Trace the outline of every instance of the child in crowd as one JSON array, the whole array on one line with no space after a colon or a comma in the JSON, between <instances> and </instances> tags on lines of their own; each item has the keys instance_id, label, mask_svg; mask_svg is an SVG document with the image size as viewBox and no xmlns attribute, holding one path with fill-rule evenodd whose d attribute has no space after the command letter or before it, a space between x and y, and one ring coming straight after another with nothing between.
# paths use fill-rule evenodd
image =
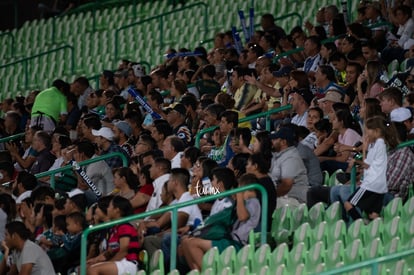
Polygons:
<instances>
[{"instance_id":1,"label":"child in crowd","mask_svg":"<svg viewBox=\"0 0 414 275\"><path fill-rule=\"evenodd\" d=\"M60 247L63 243L63 238L67 231L66 230L66 217L62 215L59 215L53 218L53 227L48 230L42 233L37 239L37 243L46 251L50 250L51 249Z\"/></svg>"},{"instance_id":2,"label":"child in crowd","mask_svg":"<svg viewBox=\"0 0 414 275\"><path fill-rule=\"evenodd\" d=\"M388 191L386 178L387 164L387 148L392 149L396 147L399 142L395 133L397 132L394 126L383 118L376 116L367 120L365 124L365 133L363 139L363 157L361 161L353 160L364 169L363 178L360 185L344 204L346 210L353 220L361 218L361 215L356 208L357 207L362 211L366 212L370 219L375 219L380 213L383 203L384 194Z\"/></svg>"},{"instance_id":3,"label":"child in crowd","mask_svg":"<svg viewBox=\"0 0 414 275\"><path fill-rule=\"evenodd\" d=\"M220 252L232 244L238 251L243 245L247 244L249 232L257 226L260 220L261 207L259 201L256 196L256 193L254 189L238 193L236 194L236 207L237 219L233 225L231 233L231 238L227 239L215 240L212 241L199 238L187 238L182 240L182 251L186 261L190 268L191 269L196 269L201 270L202 258L205 252L207 252L210 248L217 247ZM255 183L259 180L254 175L253 174L243 174L239 180L239 187Z\"/></svg>"},{"instance_id":4,"label":"child in crowd","mask_svg":"<svg viewBox=\"0 0 414 275\"><path fill-rule=\"evenodd\" d=\"M83 231L86 227L86 218L82 213L78 212L74 212L66 216L66 225L67 233L63 237L63 243L60 247L48 250L48 254L51 259L54 266L56 272L61 272L62 274L66 274L68 270L69 270L79 265L80 254L81 236Z\"/></svg>"}]
</instances>

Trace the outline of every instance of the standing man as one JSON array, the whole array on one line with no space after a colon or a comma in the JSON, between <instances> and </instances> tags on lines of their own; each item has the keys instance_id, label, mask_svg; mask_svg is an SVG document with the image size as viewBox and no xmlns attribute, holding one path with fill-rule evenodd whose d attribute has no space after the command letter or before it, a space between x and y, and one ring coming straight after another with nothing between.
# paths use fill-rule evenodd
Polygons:
<instances>
[{"instance_id":1,"label":"standing man","mask_svg":"<svg viewBox=\"0 0 414 275\"><path fill-rule=\"evenodd\" d=\"M70 89L70 85L62 80L55 80L51 88L46 89L38 94L35 99L31 114L31 122L30 127L35 126L41 126L45 132L51 132L55 129L56 125L60 122L65 122L67 115L67 100L65 94L69 93Z\"/></svg>"}]
</instances>

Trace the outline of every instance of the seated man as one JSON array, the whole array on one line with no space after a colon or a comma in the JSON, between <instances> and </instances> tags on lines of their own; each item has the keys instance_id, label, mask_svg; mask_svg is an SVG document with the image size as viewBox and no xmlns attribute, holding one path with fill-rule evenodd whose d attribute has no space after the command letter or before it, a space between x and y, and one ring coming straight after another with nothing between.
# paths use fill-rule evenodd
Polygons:
<instances>
[{"instance_id":1,"label":"seated man","mask_svg":"<svg viewBox=\"0 0 414 275\"><path fill-rule=\"evenodd\" d=\"M171 204L181 203L192 200L193 198L188 191L188 188L190 176L188 170L183 168L176 168L171 170L171 175L168 184L168 190L173 193L175 199ZM187 225L191 226L195 224L195 223L198 218L198 222L202 221L202 217L201 212L197 205L186 206L178 210L178 221L177 219L178 228L183 227ZM157 228L158 230L169 229L172 217L170 212L166 212L156 220L148 220L140 223L140 231L148 232L148 228ZM156 250L161 248L162 240L161 234L152 236L145 236L143 246L151 257Z\"/></svg>"}]
</instances>

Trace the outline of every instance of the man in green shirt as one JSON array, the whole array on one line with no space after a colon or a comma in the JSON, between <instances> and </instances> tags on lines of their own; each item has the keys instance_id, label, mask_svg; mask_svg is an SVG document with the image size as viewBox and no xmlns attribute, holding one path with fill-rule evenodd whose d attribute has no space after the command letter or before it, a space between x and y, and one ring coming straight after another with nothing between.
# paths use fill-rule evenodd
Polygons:
<instances>
[{"instance_id":1,"label":"man in green shirt","mask_svg":"<svg viewBox=\"0 0 414 275\"><path fill-rule=\"evenodd\" d=\"M55 129L56 125L60 122L65 122L67 115L67 101L66 96L63 94L70 91L70 85L62 80L55 80L52 87L45 90L41 92L36 96L32 110L31 115L31 121L30 126L41 126L44 131L51 132Z\"/></svg>"}]
</instances>

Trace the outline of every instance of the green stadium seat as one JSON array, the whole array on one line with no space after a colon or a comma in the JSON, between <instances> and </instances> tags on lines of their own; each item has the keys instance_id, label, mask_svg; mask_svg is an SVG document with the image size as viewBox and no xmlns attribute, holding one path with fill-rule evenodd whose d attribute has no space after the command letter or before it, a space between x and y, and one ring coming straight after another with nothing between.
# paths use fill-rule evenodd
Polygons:
<instances>
[{"instance_id":1,"label":"green stadium seat","mask_svg":"<svg viewBox=\"0 0 414 275\"><path fill-rule=\"evenodd\" d=\"M271 254L271 250L269 245L268 244L264 244L257 249L255 253L253 263L252 261L253 268L252 266L252 271L256 273L264 266L269 265L269 262Z\"/></svg>"},{"instance_id":2,"label":"green stadium seat","mask_svg":"<svg viewBox=\"0 0 414 275\"><path fill-rule=\"evenodd\" d=\"M144 270L140 270L135 274L138 275L146 275L146 271Z\"/></svg>"},{"instance_id":3,"label":"green stadium seat","mask_svg":"<svg viewBox=\"0 0 414 275\"><path fill-rule=\"evenodd\" d=\"M217 274L222 275L232 275L233 273L232 269L229 267L223 267L222 270L221 268Z\"/></svg>"},{"instance_id":4,"label":"green stadium seat","mask_svg":"<svg viewBox=\"0 0 414 275\"><path fill-rule=\"evenodd\" d=\"M373 259L374 258L379 257L383 255L383 248L381 240L378 236L377 238L373 238L369 243L365 244L365 246L363 254L363 260Z\"/></svg>"},{"instance_id":5,"label":"green stadium seat","mask_svg":"<svg viewBox=\"0 0 414 275\"><path fill-rule=\"evenodd\" d=\"M384 207L383 212L384 221L387 221L392 219L392 218L396 216L400 216L402 214L402 210L403 206L402 199L398 197L396 197L393 199Z\"/></svg>"},{"instance_id":6,"label":"green stadium seat","mask_svg":"<svg viewBox=\"0 0 414 275\"><path fill-rule=\"evenodd\" d=\"M410 197L405 203L402 210L402 218L405 220L407 220L413 216L414 216L414 197Z\"/></svg>"},{"instance_id":7,"label":"green stadium seat","mask_svg":"<svg viewBox=\"0 0 414 275\"><path fill-rule=\"evenodd\" d=\"M286 264L288 256L289 256L289 248L287 244L285 243L281 243L281 244L277 246L270 257L270 261L271 265L269 266L273 266L273 265L277 266L281 265Z\"/></svg>"},{"instance_id":8,"label":"green stadium seat","mask_svg":"<svg viewBox=\"0 0 414 275\"><path fill-rule=\"evenodd\" d=\"M258 272L256 273L252 273L250 274L263 275L273 275L272 271L271 273L270 271L270 267L266 265L267 266L262 266ZM240 274L239 272L238 274Z\"/></svg>"},{"instance_id":9,"label":"green stadium seat","mask_svg":"<svg viewBox=\"0 0 414 275\"><path fill-rule=\"evenodd\" d=\"M282 275L286 274L285 271L286 269L286 265L284 264L277 265L273 264L269 266L269 273L272 275Z\"/></svg>"},{"instance_id":10,"label":"green stadium seat","mask_svg":"<svg viewBox=\"0 0 414 275\"><path fill-rule=\"evenodd\" d=\"M319 241L325 241L326 235L326 233L328 229L328 225L326 221L324 221L320 223L312 230L311 229L311 233L309 241L309 245L313 245L315 243Z\"/></svg>"},{"instance_id":11,"label":"green stadium seat","mask_svg":"<svg viewBox=\"0 0 414 275\"><path fill-rule=\"evenodd\" d=\"M392 60L389 64L387 68L388 73L388 77L391 78L397 71L398 73L399 65L400 67L398 60L394 59L395 60Z\"/></svg>"},{"instance_id":12,"label":"green stadium seat","mask_svg":"<svg viewBox=\"0 0 414 275\"><path fill-rule=\"evenodd\" d=\"M373 239L381 236L384 228L382 217L381 219L380 217L373 220L366 226L362 237L364 244L366 244L370 242Z\"/></svg>"},{"instance_id":13,"label":"green stadium seat","mask_svg":"<svg viewBox=\"0 0 414 275\"><path fill-rule=\"evenodd\" d=\"M299 243L303 243L308 247L309 247L312 231L309 223L305 222L307 223L304 223L298 228L294 231L293 243L294 245L298 245Z\"/></svg>"},{"instance_id":14,"label":"green stadium seat","mask_svg":"<svg viewBox=\"0 0 414 275\"><path fill-rule=\"evenodd\" d=\"M361 219L357 219L359 220L355 220L349 227L347 231L346 245L350 244L354 240L362 237L363 233L364 229L365 231L364 221Z\"/></svg>"},{"instance_id":15,"label":"green stadium seat","mask_svg":"<svg viewBox=\"0 0 414 275\"><path fill-rule=\"evenodd\" d=\"M361 258L363 251L363 245L361 239L357 238L347 245L343 256L343 260L345 264L351 264L359 262L361 259Z\"/></svg>"},{"instance_id":16,"label":"green stadium seat","mask_svg":"<svg viewBox=\"0 0 414 275\"><path fill-rule=\"evenodd\" d=\"M305 261L306 265L308 271L318 272L317 270L317 266L321 263L323 263L326 256L325 255L325 247L323 241L316 241L309 250Z\"/></svg>"},{"instance_id":17,"label":"green stadium seat","mask_svg":"<svg viewBox=\"0 0 414 275\"><path fill-rule=\"evenodd\" d=\"M325 255L325 260L326 268L328 269L332 269L338 267L337 265L342 262L344 253L344 244L342 240L336 240L332 245L328 245L328 248Z\"/></svg>"},{"instance_id":18,"label":"green stadium seat","mask_svg":"<svg viewBox=\"0 0 414 275\"><path fill-rule=\"evenodd\" d=\"M298 265L289 266L286 268L285 273L287 275L298 275L307 274L307 270L305 264L301 263L296 264Z\"/></svg>"},{"instance_id":19,"label":"green stadium seat","mask_svg":"<svg viewBox=\"0 0 414 275\"><path fill-rule=\"evenodd\" d=\"M329 179L330 179L328 171L324 170L325 171L322 171L324 181L323 179L323 185L328 186L329 186Z\"/></svg>"},{"instance_id":20,"label":"green stadium seat","mask_svg":"<svg viewBox=\"0 0 414 275\"><path fill-rule=\"evenodd\" d=\"M384 245L384 250L383 248L384 254L385 255L387 255L399 252L401 249L400 237L395 237L389 240L385 240L383 241Z\"/></svg>"},{"instance_id":21,"label":"green stadium seat","mask_svg":"<svg viewBox=\"0 0 414 275\"><path fill-rule=\"evenodd\" d=\"M306 245L304 242L300 242L300 243L295 244L291 251L290 252L287 259L287 262L286 266L288 267L289 270L292 266L296 266L304 262L307 254L307 250Z\"/></svg>"},{"instance_id":22,"label":"green stadium seat","mask_svg":"<svg viewBox=\"0 0 414 275\"><path fill-rule=\"evenodd\" d=\"M385 275L404 274L411 274L411 273L408 269L408 267L407 262L403 259L404 260L395 261L388 263L386 263L384 264L382 269L381 270L381 275Z\"/></svg>"},{"instance_id":23,"label":"green stadium seat","mask_svg":"<svg viewBox=\"0 0 414 275\"><path fill-rule=\"evenodd\" d=\"M293 209L291 221L292 221L291 228L291 230L295 230L303 223L307 221L308 211L307 205L304 202L297 207L294 209Z\"/></svg>"},{"instance_id":24,"label":"green stadium seat","mask_svg":"<svg viewBox=\"0 0 414 275\"><path fill-rule=\"evenodd\" d=\"M337 221L342 219L342 207L339 201L337 201L333 203L326 209L325 214L325 221L327 221L329 223L333 223Z\"/></svg>"},{"instance_id":25,"label":"green stadium seat","mask_svg":"<svg viewBox=\"0 0 414 275\"><path fill-rule=\"evenodd\" d=\"M200 275L200 271L196 270L191 270L191 271L186 274L188 275Z\"/></svg>"},{"instance_id":26,"label":"green stadium seat","mask_svg":"<svg viewBox=\"0 0 414 275\"><path fill-rule=\"evenodd\" d=\"M285 205L281 207L276 209L272 216L272 237L274 241L278 244L283 242L287 242L291 234L292 214L292 210L289 205Z\"/></svg>"},{"instance_id":27,"label":"green stadium seat","mask_svg":"<svg viewBox=\"0 0 414 275\"><path fill-rule=\"evenodd\" d=\"M325 208L324 204L321 202L320 202L316 204L309 210L308 217L308 221L311 227L313 228L317 225L324 220L324 216Z\"/></svg>"},{"instance_id":28,"label":"green stadium seat","mask_svg":"<svg viewBox=\"0 0 414 275\"><path fill-rule=\"evenodd\" d=\"M236 272L235 272L236 274L245 275L250 275L250 273L251 275L250 270L248 266L241 266L241 268L240 266Z\"/></svg>"},{"instance_id":29,"label":"green stadium seat","mask_svg":"<svg viewBox=\"0 0 414 275\"><path fill-rule=\"evenodd\" d=\"M207 268L209 269L203 270L204 271L200 274L205 275L216 275L217 273L218 272L214 270L211 268Z\"/></svg>"},{"instance_id":30,"label":"green stadium seat","mask_svg":"<svg viewBox=\"0 0 414 275\"><path fill-rule=\"evenodd\" d=\"M233 272L235 269L236 255L236 251L234 247L235 246L229 246L220 254L217 269L218 271L222 270L226 267L230 268L230 272L231 270Z\"/></svg>"},{"instance_id":31,"label":"green stadium seat","mask_svg":"<svg viewBox=\"0 0 414 275\"><path fill-rule=\"evenodd\" d=\"M339 184L339 183L336 178L336 174L345 172L341 169L339 169L337 170L333 173L332 174L330 177L329 182L329 186L331 186L331 187Z\"/></svg>"},{"instance_id":32,"label":"green stadium seat","mask_svg":"<svg viewBox=\"0 0 414 275\"><path fill-rule=\"evenodd\" d=\"M384 243L386 243L395 237L397 237L399 232L400 226L400 220L401 220L400 216L397 216L387 221L384 225L382 233L382 238L384 241Z\"/></svg>"},{"instance_id":33,"label":"green stadium seat","mask_svg":"<svg viewBox=\"0 0 414 275\"><path fill-rule=\"evenodd\" d=\"M138 255L139 264L139 268L144 270L148 270L149 266L149 259L148 252L145 250L141 250Z\"/></svg>"},{"instance_id":34,"label":"green stadium seat","mask_svg":"<svg viewBox=\"0 0 414 275\"><path fill-rule=\"evenodd\" d=\"M149 272L152 273L155 271L159 271L163 273L160 274L164 274L164 257L163 253L161 249L159 249L155 251L150 260L149 267Z\"/></svg>"},{"instance_id":35,"label":"green stadium seat","mask_svg":"<svg viewBox=\"0 0 414 275\"><path fill-rule=\"evenodd\" d=\"M207 270L205 269L211 268L215 271L217 270L217 266L219 257L219 252L217 247L213 247L207 251L204 255L202 261L202 270Z\"/></svg>"},{"instance_id":36,"label":"green stadium seat","mask_svg":"<svg viewBox=\"0 0 414 275\"><path fill-rule=\"evenodd\" d=\"M170 275L180 275L180 272L176 269L175 269L171 271L167 274Z\"/></svg>"},{"instance_id":37,"label":"green stadium seat","mask_svg":"<svg viewBox=\"0 0 414 275\"><path fill-rule=\"evenodd\" d=\"M254 256L254 248L249 243L248 245L244 245L238 252L235 267L236 265L236 272L239 267L246 266L250 268L248 269L252 269L253 260Z\"/></svg>"},{"instance_id":38,"label":"green stadium seat","mask_svg":"<svg viewBox=\"0 0 414 275\"><path fill-rule=\"evenodd\" d=\"M339 220L334 223L335 224L329 223L328 222L328 227L326 231L325 232L325 241L327 246L328 246L338 240L345 241L346 233L346 226L344 221L343 220Z\"/></svg>"},{"instance_id":39,"label":"green stadium seat","mask_svg":"<svg viewBox=\"0 0 414 275\"><path fill-rule=\"evenodd\" d=\"M402 243L406 244L412 241L414 236L414 217L409 218L411 219L406 220L402 229L403 230L399 230L400 236Z\"/></svg>"}]
</instances>

